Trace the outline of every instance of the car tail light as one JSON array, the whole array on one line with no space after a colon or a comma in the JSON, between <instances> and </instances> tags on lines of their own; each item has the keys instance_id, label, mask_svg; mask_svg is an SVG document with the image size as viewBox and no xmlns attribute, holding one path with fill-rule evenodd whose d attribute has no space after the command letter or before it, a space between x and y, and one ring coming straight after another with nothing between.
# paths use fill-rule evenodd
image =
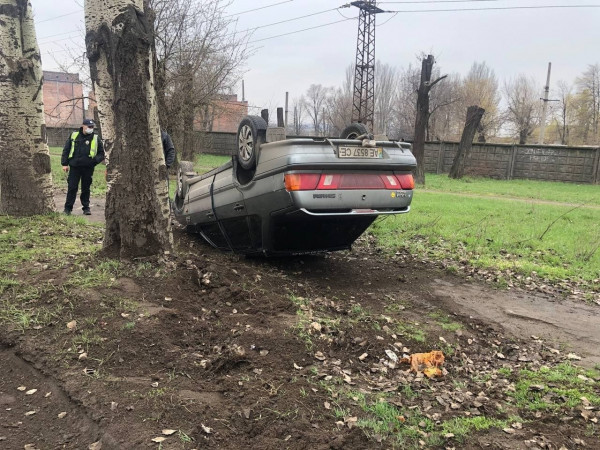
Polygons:
<instances>
[{"instance_id":1,"label":"car tail light","mask_svg":"<svg viewBox=\"0 0 600 450\"><path fill-rule=\"evenodd\" d=\"M340 188L340 180L342 176L338 174L323 174L320 178L318 185L317 190L334 190Z\"/></svg>"},{"instance_id":2,"label":"car tail light","mask_svg":"<svg viewBox=\"0 0 600 450\"><path fill-rule=\"evenodd\" d=\"M320 174L285 174L284 176L285 186L288 191L311 190L315 190L321 176Z\"/></svg>"},{"instance_id":3,"label":"car tail light","mask_svg":"<svg viewBox=\"0 0 600 450\"><path fill-rule=\"evenodd\" d=\"M286 189L290 191L313 190L331 190L342 189L346 190L367 189L385 189L389 190L414 189L414 182L412 174L403 174L399 175L389 174L346 174L285 174L284 177Z\"/></svg>"},{"instance_id":4,"label":"car tail light","mask_svg":"<svg viewBox=\"0 0 600 450\"><path fill-rule=\"evenodd\" d=\"M405 189L410 190L414 189L414 179L412 174L399 174L401 175L396 175L396 176L400 183L402 189Z\"/></svg>"}]
</instances>

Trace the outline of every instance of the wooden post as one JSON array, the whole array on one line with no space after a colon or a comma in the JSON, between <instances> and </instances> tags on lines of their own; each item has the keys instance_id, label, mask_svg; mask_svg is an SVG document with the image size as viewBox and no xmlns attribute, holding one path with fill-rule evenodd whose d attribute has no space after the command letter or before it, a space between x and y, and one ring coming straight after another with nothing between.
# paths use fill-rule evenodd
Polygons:
<instances>
[{"instance_id":1,"label":"wooden post","mask_svg":"<svg viewBox=\"0 0 600 450\"><path fill-rule=\"evenodd\" d=\"M261 110L261 117L264 119L268 127L269 121L269 111L268 109L265 109Z\"/></svg>"},{"instance_id":2,"label":"wooden post","mask_svg":"<svg viewBox=\"0 0 600 450\"><path fill-rule=\"evenodd\" d=\"M436 173L439 174L443 173L444 157L444 145L443 141L440 141L439 145L438 154L437 166Z\"/></svg>"},{"instance_id":3,"label":"wooden post","mask_svg":"<svg viewBox=\"0 0 600 450\"><path fill-rule=\"evenodd\" d=\"M469 155L475 134L485 111L484 109L478 106L469 106L467 112L466 122L456 156L455 156L449 175L450 178L458 179L462 178L464 174L465 162Z\"/></svg>"},{"instance_id":4,"label":"wooden post","mask_svg":"<svg viewBox=\"0 0 600 450\"><path fill-rule=\"evenodd\" d=\"M599 184L600 182L600 148L596 148L595 154L594 163L592 174L592 180L591 180L593 184Z\"/></svg>"},{"instance_id":5,"label":"wooden post","mask_svg":"<svg viewBox=\"0 0 600 450\"><path fill-rule=\"evenodd\" d=\"M507 175L507 180L512 180L514 175L514 169L516 158L517 151L518 147L514 144L511 148L511 154L508 166Z\"/></svg>"}]
</instances>

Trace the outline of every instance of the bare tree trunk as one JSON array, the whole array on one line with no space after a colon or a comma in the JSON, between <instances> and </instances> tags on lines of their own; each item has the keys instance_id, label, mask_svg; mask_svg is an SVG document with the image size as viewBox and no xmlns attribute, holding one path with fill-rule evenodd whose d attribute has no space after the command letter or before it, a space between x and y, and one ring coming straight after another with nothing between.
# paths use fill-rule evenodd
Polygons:
<instances>
[{"instance_id":1,"label":"bare tree trunk","mask_svg":"<svg viewBox=\"0 0 600 450\"><path fill-rule=\"evenodd\" d=\"M85 0L86 43L92 78L96 91L104 139L109 139L108 186L105 215L106 221L104 249L107 254L128 258L160 254L172 248L172 238L166 180L166 171L161 142L154 82L152 48L153 33L152 29L153 15L143 0Z\"/></svg>"},{"instance_id":2,"label":"bare tree trunk","mask_svg":"<svg viewBox=\"0 0 600 450\"><path fill-rule=\"evenodd\" d=\"M419 88L417 92L417 106L413 147L413 153L417 162L417 167L414 175L416 184L425 184L424 153L424 146L430 114L429 94L432 87L447 76L444 75L431 83L431 78L434 61L433 55L428 55L427 58L422 60L421 79Z\"/></svg>"},{"instance_id":3,"label":"bare tree trunk","mask_svg":"<svg viewBox=\"0 0 600 450\"><path fill-rule=\"evenodd\" d=\"M49 213L55 211L53 193L49 150L47 144L42 93L42 80L41 59L36 37L30 1L22 0L0 0L0 158L2 162L0 169L0 213L21 216Z\"/></svg>"},{"instance_id":4,"label":"bare tree trunk","mask_svg":"<svg viewBox=\"0 0 600 450\"><path fill-rule=\"evenodd\" d=\"M459 179L463 177L464 173L465 161L469 155L476 132L479 126L485 110L478 106L468 106L466 121L457 153L454 159L449 175L450 178Z\"/></svg>"}]
</instances>

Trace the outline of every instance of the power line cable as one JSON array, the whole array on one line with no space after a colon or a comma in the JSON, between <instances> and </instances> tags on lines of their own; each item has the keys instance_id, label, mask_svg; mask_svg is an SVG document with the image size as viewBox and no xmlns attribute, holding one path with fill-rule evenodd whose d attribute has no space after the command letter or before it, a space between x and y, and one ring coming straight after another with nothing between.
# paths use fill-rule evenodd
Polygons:
<instances>
[{"instance_id":1,"label":"power line cable","mask_svg":"<svg viewBox=\"0 0 600 450\"><path fill-rule=\"evenodd\" d=\"M383 11L386 13L421 13L444 12L478 11L507 10L523 10L546 9L556 9L579 8L598 8L600 5L539 5L537 6L525 6L503 7L475 8L440 9L420 10L393 10Z\"/></svg>"},{"instance_id":2,"label":"power line cable","mask_svg":"<svg viewBox=\"0 0 600 450\"><path fill-rule=\"evenodd\" d=\"M294 21L330 12L340 9L338 8L333 8L331 9L325 10L305 15L276 22L271 23L243 30L237 31L230 35L236 34L240 34L246 32L255 31L262 28L265 28L277 25Z\"/></svg>"},{"instance_id":3,"label":"power line cable","mask_svg":"<svg viewBox=\"0 0 600 450\"><path fill-rule=\"evenodd\" d=\"M53 17L39 21L35 21L36 24L42 23L58 19L64 17L70 16L76 14L81 14L82 12L82 10L78 10L80 11L77 11L61 15Z\"/></svg>"},{"instance_id":4,"label":"power line cable","mask_svg":"<svg viewBox=\"0 0 600 450\"><path fill-rule=\"evenodd\" d=\"M355 20L358 18L346 18L348 19L344 19L324 24L316 26L303 29L290 32L277 35L250 41L248 43L260 42L261 41L272 39L279 37L290 35L306 31L324 27L332 25L350 20Z\"/></svg>"},{"instance_id":5,"label":"power line cable","mask_svg":"<svg viewBox=\"0 0 600 450\"><path fill-rule=\"evenodd\" d=\"M486 2L509 1L507 0L426 0L416 1L387 1L377 2L379 6L379 4L422 4L443 3L465 3Z\"/></svg>"},{"instance_id":6,"label":"power line cable","mask_svg":"<svg viewBox=\"0 0 600 450\"><path fill-rule=\"evenodd\" d=\"M262 7L254 8L249 10L243 11L225 16L223 17L229 17L236 16L244 14L261 10L269 8L294 1L295 0L286 0L274 4L268 5Z\"/></svg>"}]
</instances>

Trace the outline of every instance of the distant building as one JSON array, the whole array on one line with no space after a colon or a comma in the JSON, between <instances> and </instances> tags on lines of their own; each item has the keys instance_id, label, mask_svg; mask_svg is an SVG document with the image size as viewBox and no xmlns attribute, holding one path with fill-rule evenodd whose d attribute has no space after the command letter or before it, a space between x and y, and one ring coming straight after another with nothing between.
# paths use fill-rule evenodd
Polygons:
<instances>
[{"instance_id":1,"label":"distant building","mask_svg":"<svg viewBox=\"0 0 600 450\"><path fill-rule=\"evenodd\" d=\"M225 132L236 133L240 122L244 116L248 115L248 101L238 101L236 93L231 95L221 95L218 99L214 101L212 107L204 111L200 111L197 115L194 124L194 128L198 131Z\"/></svg>"},{"instance_id":2,"label":"distant building","mask_svg":"<svg viewBox=\"0 0 600 450\"><path fill-rule=\"evenodd\" d=\"M83 86L79 78L79 74L74 74L61 72L43 71L43 94L45 118L46 127L64 127L75 128L81 126L84 116L84 109Z\"/></svg>"}]
</instances>

